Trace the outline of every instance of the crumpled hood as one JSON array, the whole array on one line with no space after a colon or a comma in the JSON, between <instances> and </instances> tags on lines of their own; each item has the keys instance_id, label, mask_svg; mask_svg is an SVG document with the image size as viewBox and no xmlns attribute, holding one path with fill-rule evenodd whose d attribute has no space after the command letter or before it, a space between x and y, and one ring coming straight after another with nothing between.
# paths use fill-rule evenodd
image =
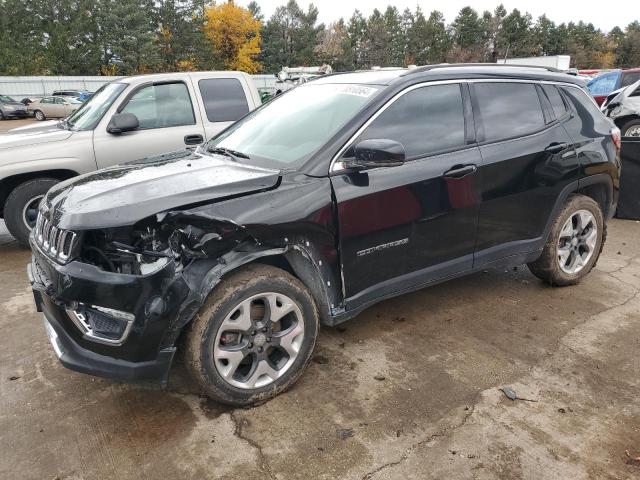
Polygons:
<instances>
[{"instance_id":1,"label":"crumpled hood","mask_svg":"<svg viewBox=\"0 0 640 480\"><path fill-rule=\"evenodd\" d=\"M70 137L74 132L58 127L58 121L53 120L40 123L12 129L0 136L0 149L6 149L16 147L29 146L48 142L52 142L65 140Z\"/></svg>"},{"instance_id":2,"label":"crumpled hood","mask_svg":"<svg viewBox=\"0 0 640 480\"><path fill-rule=\"evenodd\" d=\"M184 206L253 192L277 186L280 171L245 165L219 155L206 155L185 150L96 171L62 182L51 189L45 199L45 205L60 228L72 230L103 228L130 225L151 215Z\"/></svg>"}]
</instances>

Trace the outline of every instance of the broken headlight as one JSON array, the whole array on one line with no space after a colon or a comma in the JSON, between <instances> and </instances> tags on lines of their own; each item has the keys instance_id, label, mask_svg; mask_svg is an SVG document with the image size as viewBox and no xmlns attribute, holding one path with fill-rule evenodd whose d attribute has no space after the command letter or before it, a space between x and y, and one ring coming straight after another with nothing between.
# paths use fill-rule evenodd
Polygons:
<instances>
[{"instance_id":1,"label":"broken headlight","mask_svg":"<svg viewBox=\"0 0 640 480\"><path fill-rule=\"evenodd\" d=\"M81 253L82 261L97 266L106 271L117 273L139 275L146 275L161 269L177 258L170 248L167 236L156 226L152 224L90 231L85 233L82 244Z\"/></svg>"}]
</instances>

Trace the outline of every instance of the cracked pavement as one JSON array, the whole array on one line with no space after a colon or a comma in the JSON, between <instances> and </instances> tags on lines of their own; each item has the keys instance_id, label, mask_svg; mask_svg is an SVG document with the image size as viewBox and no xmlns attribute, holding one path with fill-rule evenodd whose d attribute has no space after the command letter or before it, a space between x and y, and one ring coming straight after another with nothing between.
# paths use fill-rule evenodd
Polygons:
<instances>
[{"instance_id":1,"label":"cracked pavement","mask_svg":"<svg viewBox=\"0 0 640 480\"><path fill-rule=\"evenodd\" d=\"M59 365L44 333L40 317L35 311L25 272L29 252L19 249L0 224L0 301L2 334L0 363L0 478L43 479L159 478L339 479L628 479L640 477L640 464L626 455L640 456L640 337L640 222L615 220L610 223L608 240L598 267L578 286L557 289L542 284L523 267L513 270L490 270L380 303L338 329L322 328L313 362L295 387L272 401L252 409L229 409L198 396L178 357L167 389L119 384L69 371ZM510 401L498 388L509 385L521 397L538 401Z\"/></svg>"}]
</instances>

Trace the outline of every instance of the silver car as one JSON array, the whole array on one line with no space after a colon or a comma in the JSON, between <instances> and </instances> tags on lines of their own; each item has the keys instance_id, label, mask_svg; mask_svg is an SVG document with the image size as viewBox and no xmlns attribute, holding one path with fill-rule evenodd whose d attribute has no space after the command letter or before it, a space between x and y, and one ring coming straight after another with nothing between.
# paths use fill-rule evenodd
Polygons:
<instances>
[{"instance_id":1,"label":"silver car","mask_svg":"<svg viewBox=\"0 0 640 480\"><path fill-rule=\"evenodd\" d=\"M640 137L640 80L633 84L613 92L607 96L601 107L602 112L614 122L620 129L623 137Z\"/></svg>"},{"instance_id":2,"label":"silver car","mask_svg":"<svg viewBox=\"0 0 640 480\"><path fill-rule=\"evenodd\" d=\"M66 117L78 109L83 103L74 97L48 96L50 97L44 97L28 105L29 110L37 120L42 121L48 118L62 118Z\"/></svg>"}]
</instances>

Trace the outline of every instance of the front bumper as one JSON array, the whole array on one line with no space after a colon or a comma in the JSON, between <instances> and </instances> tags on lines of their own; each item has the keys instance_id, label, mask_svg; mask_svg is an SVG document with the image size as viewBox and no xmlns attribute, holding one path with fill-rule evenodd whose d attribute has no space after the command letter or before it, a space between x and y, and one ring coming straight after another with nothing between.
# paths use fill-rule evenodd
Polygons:
<instances>
[{"instance_id":1,"label":"front bumper","mask_svg":"<svg viewBox=\"0 0 640 480\"><path fill-rule=\"evenodd\" d=\"M172 341L166 342L167 333L175 324L181 300L188 294L188 289L180 277L176 276L173 263L147 276L124 275L105 272L89 265L78 262L61 265L49 259L32 243L32 261L27 268L37 309L43 313L46 329L53 347L62 364L66 367L81 372L126 381L153 381L166 382L175 349ZM134 320L123 342L100 342L81 327L70 315L70 308L78 304L129 312Z\"/></svg>"},{"instance_id":2,"label":"front bumper","mask_svg":"<svg viewBox=\"0 0 640 480\"><path fill-rule=\"evenodd\" d=\"M17 110L15 111L7 111L3 112L5 117L10 118L26 118L34 115L30 114L27 110Z\"/></svg>"}]
</instances>

